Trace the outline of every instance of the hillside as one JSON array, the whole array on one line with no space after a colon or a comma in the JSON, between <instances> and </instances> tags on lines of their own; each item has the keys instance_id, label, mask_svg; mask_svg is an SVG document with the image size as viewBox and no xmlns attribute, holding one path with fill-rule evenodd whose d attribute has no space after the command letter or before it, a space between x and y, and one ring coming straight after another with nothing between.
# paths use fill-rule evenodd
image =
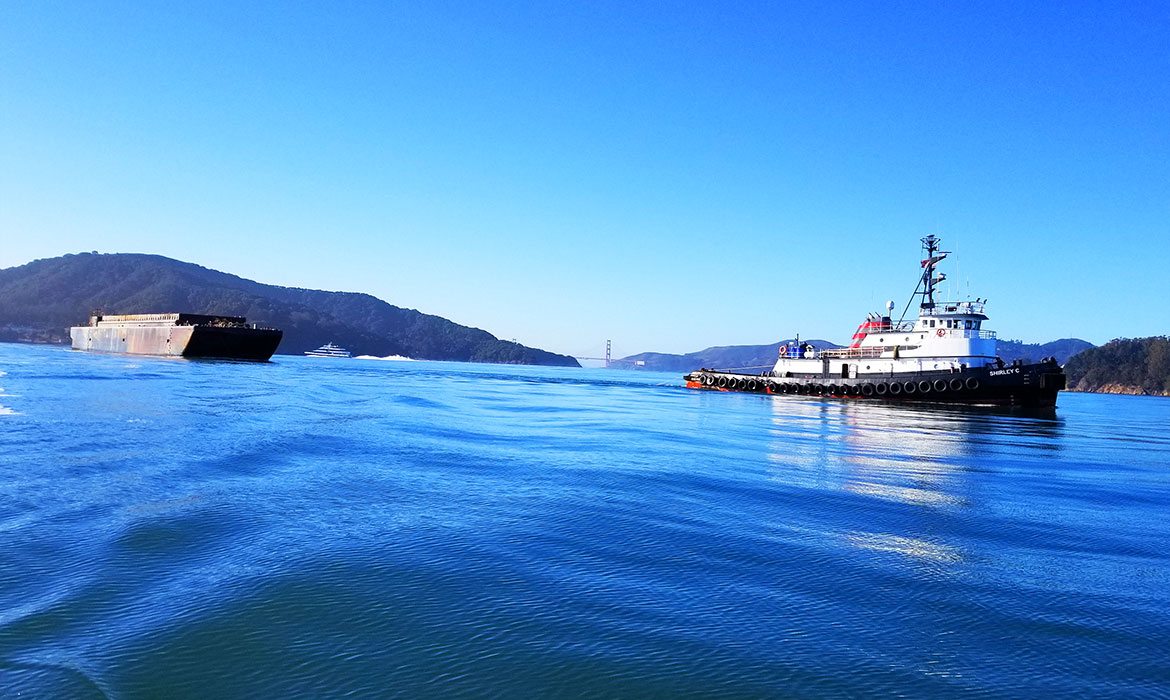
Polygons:
<instances>
[{"instance_id":1,"label":"hillside","mask_svg":"<svg viewBox=\"0 0 1170 700\"><path fill-rule=\"evenodd\" d=\"M1102 346L1086 350L1072 358L1065 366L1069 388L1076 391L1170 396L1170 335L1137 339L1116 339Z\"/></svg>"},{"instance_id":2,"label":"hillside","mask_svg":"<svg viewBox=\"0 0 1170 700\"><path fill-rule=\"evenodd\" d=\"M750 372L758 372L771 369L775 364L780 346L794 341L790 339L766 345L718 346L683 355L648 352L625 357L614 367L621 368L633 368L657 371L688 372L703 367L715 369L743 369ZM824 340L805 341L820 349L841 347ZM634 365L639 361L645 365Z\"/></svg>"},{"instance_id":3,"label":"hillside","mask_svg":"<svg viewBox=\"0 0 1170 700\"><path fill-rule=\"evenodd\" d=\"M92 309L100 308L106 313L184 312L246 316L250 322L283 329L285 336L277 352L297 355L331 341L348 348L356 355L401 355L419 359L570 366L580 366L573 358L498 339L487 331L463 326L440 317L397 307L364 293L333 292L268 285L155 254L82 254L40 260L0 271L0 341L69 342L68 327L85 323Z\"/></svg>"},{"instance_id":4,"label":"hillside","mask_svg":"<svg viewBox=\"0 0 1170 700\"><path fill-rule=\"evenodd\" d=\"M1084 340L1069 338L1065 338L1042 344L1026 344L1017 340L998 340L997 347L999 356L1006 362L1018 360L1026 362L1036 362L1045 357L1055 357L1058 363L1063 365L1072 357L1083 351L1096 346Z\"/></svg>"}]
</instances>

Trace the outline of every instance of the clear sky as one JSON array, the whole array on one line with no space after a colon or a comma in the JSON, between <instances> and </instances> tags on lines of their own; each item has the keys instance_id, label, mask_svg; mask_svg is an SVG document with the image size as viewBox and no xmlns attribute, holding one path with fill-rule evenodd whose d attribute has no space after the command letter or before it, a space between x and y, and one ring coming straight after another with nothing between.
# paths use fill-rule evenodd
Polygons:
<instances>
[{"instance_id":1,"label":"clear sky","mask_svg":"<svg viewBox=\"0 0 1170 700\"><path fill-rule=\"evenodd\" d=\"M944 267L961 295L989 296L989 314L1001 337L1036 342L1071 336L1094 341L1170 333L1170 3L881 3L375 2L87 3L15 1L0 4L0 268L78 251L157 253L274 284L361 292L557 352L596 356L612 337L615 353L694 351L711 345L768 343L796 334L844 342L866 313L893 299L903 306L916 281L920 236L936 232L957 261Z\"/></svg>"}]
</instances>

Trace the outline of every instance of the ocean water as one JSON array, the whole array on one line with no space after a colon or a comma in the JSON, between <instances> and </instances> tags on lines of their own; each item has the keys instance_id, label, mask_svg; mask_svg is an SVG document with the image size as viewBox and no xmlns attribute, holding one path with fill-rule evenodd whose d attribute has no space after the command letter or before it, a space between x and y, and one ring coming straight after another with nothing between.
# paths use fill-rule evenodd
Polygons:
<instances>
[{"instance_id":1,"label":"ocean water","mask_svg":"<svg viewBox=\"0 0 1170 700\"><path fill-rule=\"evenodd\" d=\"M45 698L1166 698L1170 684L1170 399L1062 393L1056 412L1037 414L688 391L678 375L597 370L279 357L268 365L79 354L62 348L4 344L0 357L0 697Z\"/></svg>"}]
</instances>

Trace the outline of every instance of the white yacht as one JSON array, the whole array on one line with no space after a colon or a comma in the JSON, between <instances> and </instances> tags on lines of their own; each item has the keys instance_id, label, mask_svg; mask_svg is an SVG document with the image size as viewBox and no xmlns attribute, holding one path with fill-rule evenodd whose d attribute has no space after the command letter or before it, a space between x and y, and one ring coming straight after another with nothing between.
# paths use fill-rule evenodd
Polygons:
<instances>
[{"instance_id":1,"label":"white yacht","mask_svg":"<svg viewBox=\"0 0 1170 700\"><path fill-rule=\"evenodd\" d=\"M330 342L314 350L304 352L305 356L316 357L343 358L351 358L351 353L347 350Z\"/></svg>"}]
</instances>

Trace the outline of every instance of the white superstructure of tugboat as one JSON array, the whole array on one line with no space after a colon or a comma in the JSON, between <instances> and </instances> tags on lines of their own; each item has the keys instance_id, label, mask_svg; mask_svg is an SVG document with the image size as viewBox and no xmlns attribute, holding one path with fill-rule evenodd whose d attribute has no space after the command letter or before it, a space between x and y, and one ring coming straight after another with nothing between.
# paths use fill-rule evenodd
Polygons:
<instances>
[{"instance_id":1,"label":"white superstructure of tugboat","mask_svg":"<svg viewBox=\"0 0 1170 700\"><path fill-rule=\"evenodd\" d=\"M351 353L347 350L330 342L314 350L304 352L305 356L316 357L343 358L351 358Z\"/></svg>"},{"instance_id":2,"label":"white superstructure of tugboat","mask_svg":"<svg viewBox=\"0 0 1170 700\"><path fill-rule=\"evenodd\" d=\"M922 240L925 257L920 264L923 271L911 300L921 297L918 317L915 321L893 322L890 315L895 305L890 301L885 314L871 313L858 328L849 347L818 351L810 345L797 342L782 347L773 371L752 375L731 371L702 370L685 375L689 387L731 391L1004 405L1055 406L1057 392L1066 386L1063 371L1052 357L1033 364L1005 364L997 355L996 332L986 329L985 301L935 302L936 285L946 277L935 268L949 253L939 250L939 238L929 235Z\"/></svg>"}]
</instances>

